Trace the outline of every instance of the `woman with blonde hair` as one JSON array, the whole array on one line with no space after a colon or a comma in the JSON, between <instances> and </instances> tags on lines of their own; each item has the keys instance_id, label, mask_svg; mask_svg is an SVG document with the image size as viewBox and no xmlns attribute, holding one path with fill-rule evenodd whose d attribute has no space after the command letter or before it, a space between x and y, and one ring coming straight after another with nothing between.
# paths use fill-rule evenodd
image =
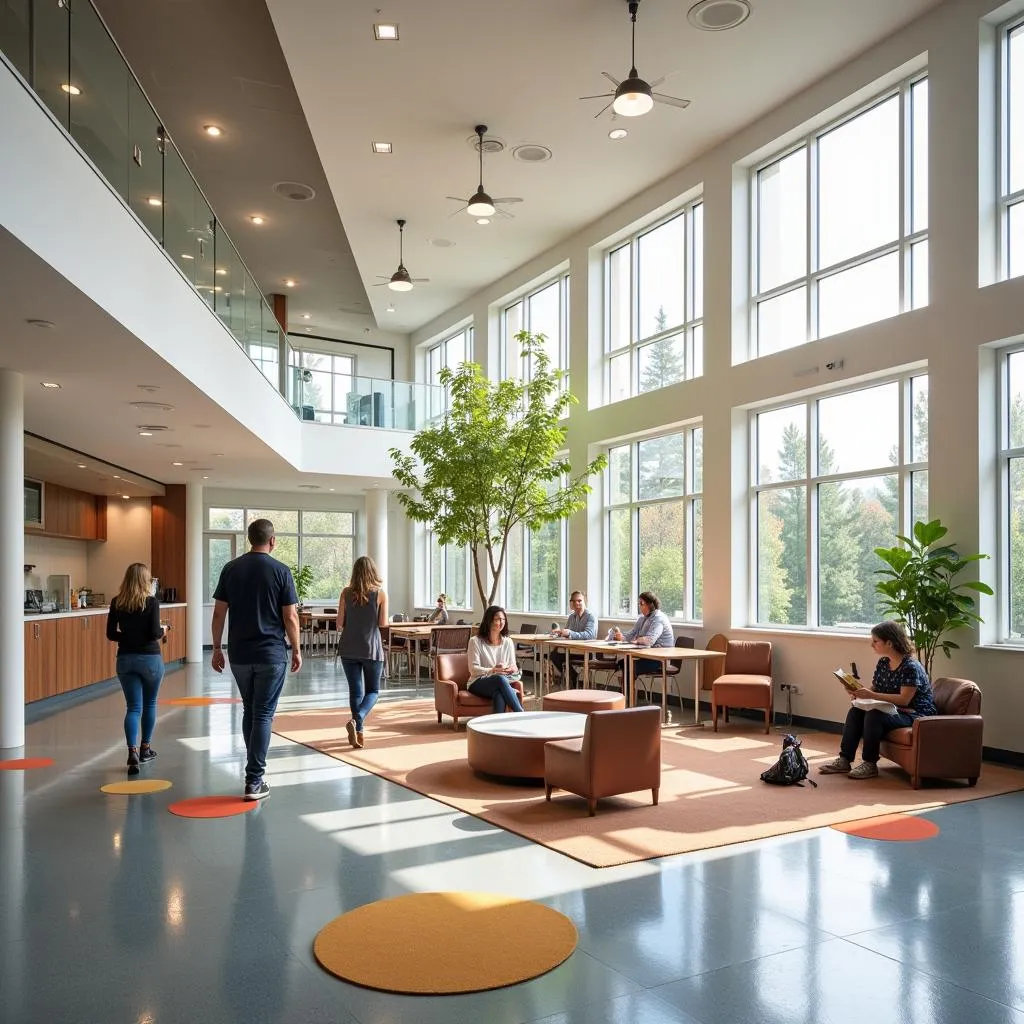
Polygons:
<instances>
[{"instance_id":1,"label":"woman with blonde hair","mask_svg":"<svg viewBox=\"0 0 1024 1024\"><path fill-rule=\"evenodd\" d=\"M165 669L159 643L167 629L161 625L159 601L151 594L152 580L149 568L144 563L133 563L126 570L119 591L110 603L106 633L108 640L117 643L116 672L126 700L124 728L128 751L127 766L129 774L138 774L140 764L150 761L157 756L150 744L155 726L157 697Z\"/></svg>"},{"instance_id":2,"label":"woman with blonde hair","mask_svg":"<svg viewBox=\"0 0 1024 1024\"><path fill-rule=\"evenodd\" d=\"M388 623L388 598L376 566L370 556L358 557L353 566L350 581L339 596L337 625L341 636L339 651L349 688L351 718L346 727L350 745L356 749L364 746L364 722L377 701L385 657L380 628Z\"/></svg>"}]
</instances>

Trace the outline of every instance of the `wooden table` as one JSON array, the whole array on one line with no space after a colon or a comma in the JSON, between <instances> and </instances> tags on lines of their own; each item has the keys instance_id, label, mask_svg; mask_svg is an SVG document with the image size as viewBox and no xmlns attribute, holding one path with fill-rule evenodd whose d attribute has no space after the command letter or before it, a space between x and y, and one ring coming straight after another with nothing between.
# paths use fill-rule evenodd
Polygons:
<instances>
[{"instance_id":1,"label":"wooden table","mask_svg":"<svg viewBox=\"0 0 1024 1024\"><path fill-rule=\"evenodd\" d=\"M662 662L662 714L664 719L667 714L667 665L669 661L676 660L683 662L690 661L694 667L694 678L695 724L700 725L699 708L703 662L716 658L725 658L724 652L671 647L630 647L625 652L626 660L630 667L628 706L635 704L635 674L632 669L633 662L637 659L647 659Z\"/></svg>"},{"instance_id":2,"label":"wooden table","mask_svg":"<svg viewBox=\"0 0 1024 1024\"><path fill-rule=\"evenodd\" d=\"M328 630L332 626L336 629L338 615L337 612L322 613L303 611L299 613L299 620L300 638L303 629L307 629L309 637L307 644L307 651L312 653L312 628L314 622L324 622L328 624Z\"/></svg>"},{"instance_id":3,"label":"wooden table","mask_svg":"<svg viewBox=\"0 0 1024 1024\"><path fill-rule=\"evenodd\" d=\"M624 656L630 649L647 650L627 643L598 640L576 640L548 635L540 635L543 645L542 650L548 652L548 661L550 661L550 650L556 648L564 648L569 655L575 653L582 654L584 659L583 678L584 687L589 683L590 658L591 654L612 654L623 659L625 663L625 673L627 677L624 681L623 692L628 704L631 682L629 678L630 662Z\"/></svg>"}]
</instances>

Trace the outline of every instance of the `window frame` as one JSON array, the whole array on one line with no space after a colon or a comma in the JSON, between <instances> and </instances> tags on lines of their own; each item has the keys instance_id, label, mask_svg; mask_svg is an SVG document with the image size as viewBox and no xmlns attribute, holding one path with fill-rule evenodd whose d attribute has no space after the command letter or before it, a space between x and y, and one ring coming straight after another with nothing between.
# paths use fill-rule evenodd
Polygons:
<instances>
[{"instance_id":1,"label":"window frame","mask_svg":"<svg viewBox=\"0 0 1024 1024\"><path fill-rule=\"evenodd\" d=\"M518 523L514 529L521 531L522 538L523 594L525 607L520 607L513 602L510 592L510 572L508 556L506 558L501 587L502 597L507 611L525 614L543 614L560 615L568 607L567 572L568 520L562 519L556 523L559 533L558 592L555 608L541 608L533 606L531 581L532 577L532 550L533 532L522 523ZM565 480L558 480L558 487L564 487Z\"/></svg>"},{"instance_id":2,"label":"window frame","mask_svg":"<svg viewBox=\"0 0 1024 1024\"><path fill-rule=\"evenodd\" d=\"M997 88L996 107L998 120L996 173L997 215L997 262L1000 280L1010 280L1010 212L1012 208L1024 202L1024 188L1010 192L1010 96L1009 85L1011 70L1009 55L1010 39L1015 32L1024 32L1024 12L1002 24L998 29ZM1024 253L1021 253L1022 274L1024 272ZM1024 76L1024 65L1019 71Z\"/></svg>"},{"instance_id":3,"label":"window frame","mask_svg":"<svg viewBox=\"0 0 1024 1024\"><path fill-rule=\"evenodd\" d=\"M611 558L612 554L612 515L628 509L630 530L630 609L636 609L640 593L650 587L640 583L640 539L639 520L641 508L680 503L684 504L684 553L683 616L678 618L662 607L672 622L694 626L703 625L703 601L700 618L695 617L695 601L698 584L703 584L703 550L697 557L695 508L699 502L703 514L703 421L693 421L674 429L632 438L608 446L604 449L610 463L604 472L602 520L603 544L603 605L608 618L622 618L623 614L613 607ZM677 434L683 435L684 466L684 483L682 493L663 497L641 499L639 495L640 471L639 444ZM626 501L612 501L612 451L627 447L630 451L629 497ZM698 431L700 435L701 489L695 489L694 480Z\"/></svg>"},{"instance_id":4,"label":"window frame","mask_svg":"<svg viewBox=\"0 0 1024 1024\"><path fill-rule=\"evenodd\" d=\"M557 284L559 288L559 343L557 357L552 368L567 370L569 362L570 286L570 272L566 270L558 273L512 300L502 304L499 320L499 379L529 379L532 375L532 369L520 355L512 351L514 337L508 327L509 312L518 305L522 309L520 330L532 331L530 312L530 300L540 293ZM513 372L514 365L518 367L518 373Z\"/></svg>"},{"instance_id":5,"label":"window frame","mask_svg":"<svg viewBox=\"0 0 1024 1024\"><path fill-rule=\"evenodd\" d=\"M603 350L602 354L603 404L608 405L644 395L662 388L640 391L640 351L682 336L684 364L683 375L680 380L661 387L667 387L702 376L704 363L703 353L704 301L695 282L705 280L703 245L697 244L695 211L700 210L700 240L704 238L704 197L701 193L664 216L638 229L605 250L602 258L603 280ZM684 217L683 320L649 336L639 337L640 272L640 240L680 217ZM613 255L629 247L629 342L617 349L612 348L612 310L611 262ZM614 398L612 390L612 361L627 353L630 373L628 393L620 398ZM701 264L699 276L697 270L698 258Z\"/></svg>"},{"instance_id":6,"label":"window frame","mask_svg":"<svg viewBox=\"0 0 1024 1024\"><path fill-rule=\"evenodd\" d=\"M303 398L305 397L301 377L301 370L309 369L313 372L329 373L331 378L331 409L321 409L314 406L314 422L329 424L349 424L349 409L346 397L353 394L354 382L357 378L357 356L347 353L341 353L294 345L290 345L289 364L289 372L295 375L297 384ZM325 357L331 360L331 370L315 370L302 364L305 355ZM346 399L344 406L338 406L338 379L347 377L351 383L349 391L345 393ZM351 374L337 373L334 368L336 359L347 360L351 367ZM305 404L298 400L297 405L301 409ZM296 362L290 362L293 357Z\"/></svg>"},{"instance_id":7,"label":"window frame","mask_svg":"<svg viewBox=\"0 0 1024 1024\"><path fill-rule=\"evenodd\" d=\"M929 244L930 220L919 230L913 230L914 196L913 188L914 154L913 89L922 82L929 82L928 115L932 109L928 66L877 93L838 118L812 130L751 166L748 178L748 196L750 223L748 281L748 359L752 360L832 336L820 334L819 288L822 282L891 254L899 255L898 308L896 316L927 305L927 300L915 306L913 292L913 249L920 243ZM879 107L895 97L899 99L899 167L898 210L899 232L895 239L823 267L818 264L820 215L819 164L819 147L821 139ZM761 203L759 183L761 173L801 150L806 150L805 201L805 273L759 291L761 271L760 261ZM757 312L762 304L797 290L804 289L804 340L761 354ZM930 178L930 160L925 173Z\"/></svg>"},{"instance_id":8,"label":"window frame","mask_svg":"<svg viewBox=\"0 0 1024 1024\"><path fill-rule=\"evenodd\" d=\"M420 562L422 581L420 607L433 608L438 593L444 593L449 599L447 606L450 611L472 611L475 588L472 565L472 554L468 545L464 548L466 569L464 582L466 597L464 606L452 602L452 589L449 578L449 553L457 546L449 545L435 545L433 531L427 526L420 526L417 530L422 546L422 556ZM440 580L436 587L432 575L432 552L435 546L441 551Z\"/></svg>"},{"instance_id":9,"label":"window frame","mask_svg":"<svg viewBox=\"0 0 1024 1024\"><path fill-rule=\"evenodd\" d=\"M434 341L425 346L423 350L423 380L427 385L441 386L438 379L441 369L449 366L454 371L459 364L451 365L448 361L448 345L458 337L462 336L464 345L462 362L473 361L474 327L471 323L460 328L450 330ZM439 390L428 392L427 401L431 404L430 418L445 414L450 407L450 395L445 388L442 396ZM437 370L432 370L431 364L434 353L439 353Z\"/></svg>"},{"instance_id":10,"label":"window frame","mask_svg":"<svg viewBox=\"0 0 1024 1024\"><path fill-rule=\"evenodd\" d=\"M1013 461L1019 458L1024 464L1024 446L1011 446L1009 430L1009 363L1012 355L1024 353L1024 342L1000 350L997 376L998 392L996 404L997 432L998 511L997 516L998 537L996 547L999 584L996 597L999 626L999 642L1008 646L1024 647L1024 634L1015 637L1012 632L1011 555L1010 530L1010 468Z\"/></svg>"},{"instance_id":11,"label":"window frame","mask_svg":"<svg viewBox=\"0 0 1024 1024\"><path fill-rule=\"evenodd\" d=\"M782 397L769 404L750 409L748 420L749 458L748 552L749 578L747 620L749 628L812 633L859 633L860 629L820 624L819 504L818 491L819 485L871 479L896 473L898 483L898 495L896 532L908 536L911 526L914 473L930 473L929 459L913 462L913 383L915 379L929 378L929 367L920 367L802 397ZM886 466L878 465L863 469L823 474L816 472L821 437L818 430L818 402L895 383L899 384L897 463ZM759 620L759 494L795 487L805 487L805 623L775 623ZM795 479L758 483L758 416L802 404L805 408L805 432L806 444L804 475Z\"/></svg>"}]
</instances>

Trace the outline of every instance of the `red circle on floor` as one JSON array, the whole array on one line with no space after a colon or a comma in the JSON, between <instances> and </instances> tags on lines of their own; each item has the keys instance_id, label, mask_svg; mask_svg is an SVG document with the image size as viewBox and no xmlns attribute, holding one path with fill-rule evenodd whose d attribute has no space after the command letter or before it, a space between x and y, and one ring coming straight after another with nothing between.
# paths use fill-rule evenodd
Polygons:
<instances>
[{"instance_id":1,"label":"red circle on floor","mask_svg":"<svg viewBox=\"0 0 1024 1024\"><path fill-rule=\"evenodd\" d=\"M39 757L33 758L25 758L0 761L0 770L25 770L46 767L53 765L55 761L51 758Z\"/></svg>"},{"instance_id":2,"label":"red circle on floor","mask_svg":"<svg viewBox=\"0 0 1024 1024\"><path fill-rule=\"evenodd\" d=\"M232 816L242 814L252 810L256 807L258 801L247 801L238 796L208 796L181 800L169 805L167 810L179 816L195 818L215 818Z\"/></svg>"},{"instance_id":3,"label":"red circle on floor","mask_svg":"<svg viewBox=\"0 0 1024 1024\"><path fill-rule=\"evenodd\" d=\"M236 697L185 697L181 698L168 698L159 700L158 703L162 705L189 706L206 706L220 704L228 704L241 703L241 699Z\"/></svg>"},{"instance_id":4,"label":"red circle on floor","mask_svg":"<svg viewBox=\"0 0 1024 1024\"><path fill-rule=\"evenodd\" d=\"M835 824L830 827L847 834L863 838L888 841L919 841L933 838L940 833L939 827L931 820L913 815L897 813L873 818Z\"/></svg>"}]
</instances>

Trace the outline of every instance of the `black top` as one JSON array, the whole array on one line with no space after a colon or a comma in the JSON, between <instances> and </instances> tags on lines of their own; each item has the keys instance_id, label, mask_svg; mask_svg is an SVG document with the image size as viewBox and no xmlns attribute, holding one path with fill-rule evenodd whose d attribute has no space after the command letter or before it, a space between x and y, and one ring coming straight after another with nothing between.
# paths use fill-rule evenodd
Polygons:
<instances>
[{"instance_id":1,"label":"black top","mask_svg":"<svg viewBox=\"0 0 1024 1024\"><path fill-rule=\"evenodd\" d=\"M253 664L278 664L288 661L281 608L299 603L289 568L266 553L250 551L223 566L213 598L228 603L228 650L231 661L236 665Z\"/></svg>"},{"instance_id":2,"label":"black top","mask_svg":"<svg viewBox=\"0 0 1024 1024\"><path fill-rule=\"evenodd\" d=\"M122 611L116 607L116 599L112 601L108 614L106 633L108 640L118 642L117 654L160 654L159 641L163 634L160 623L160 602L153 596L148 597L142 610L135 612Z\"/></svg>"}]
</instances>

